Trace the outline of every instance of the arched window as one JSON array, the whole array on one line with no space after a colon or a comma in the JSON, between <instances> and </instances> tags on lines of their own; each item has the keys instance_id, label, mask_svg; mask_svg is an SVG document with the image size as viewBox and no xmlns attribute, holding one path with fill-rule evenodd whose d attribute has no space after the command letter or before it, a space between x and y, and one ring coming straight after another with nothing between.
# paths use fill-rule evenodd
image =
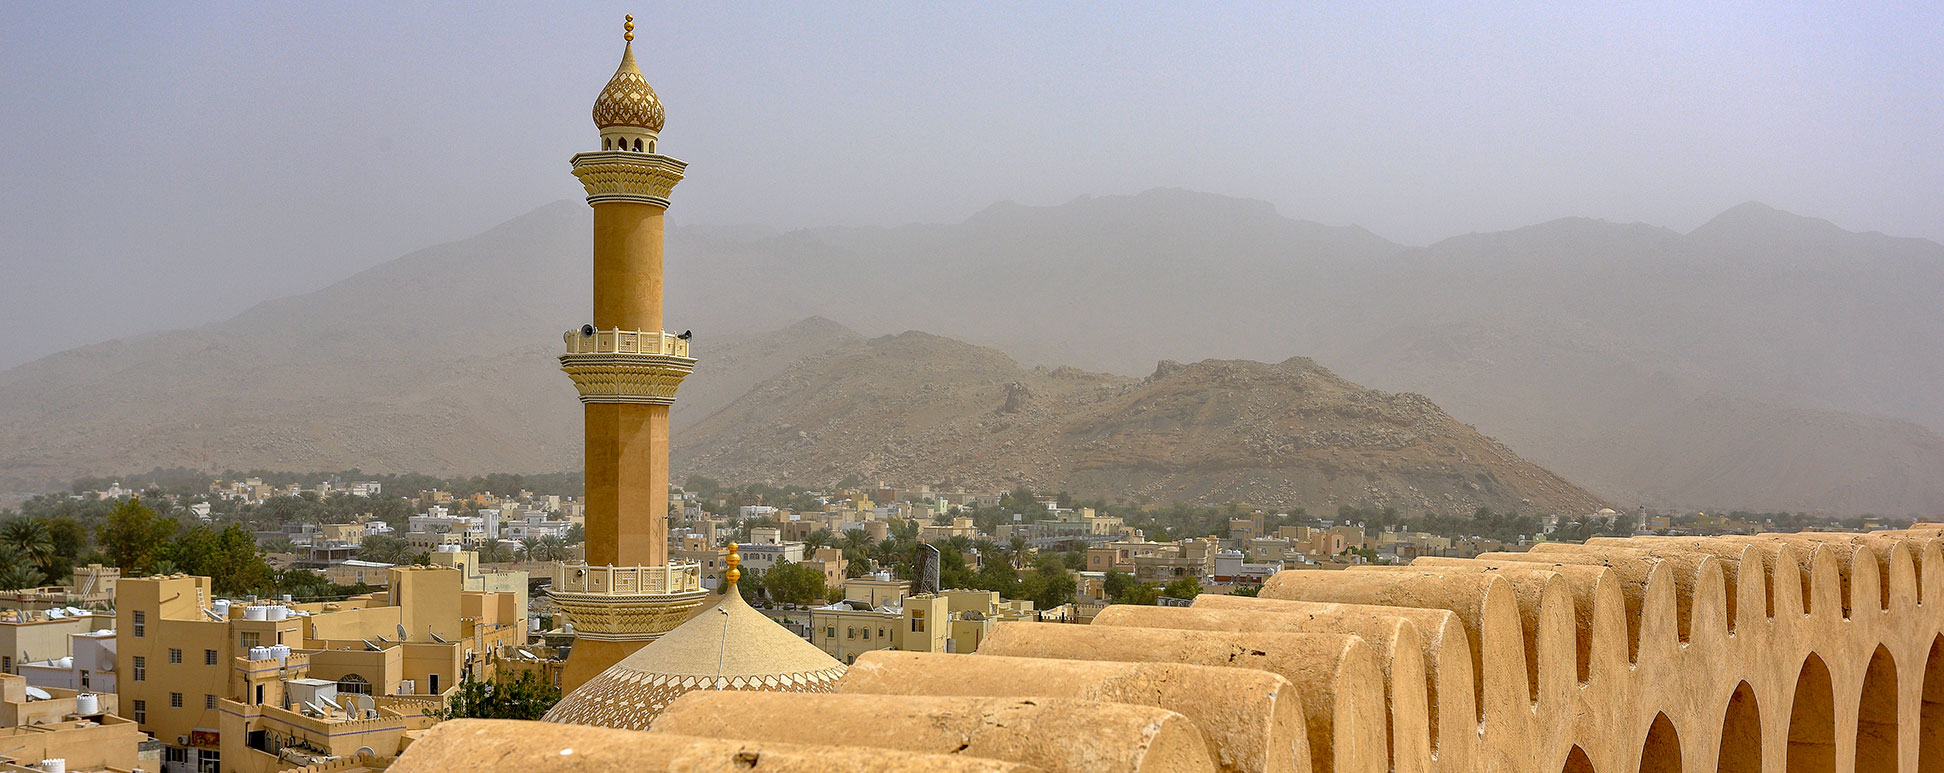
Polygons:
<instances>
[{"instance_id":1,"label":"arched window","mask_svg":"<svg viewBox=\"0 0 1944 773\"><path fill-rule=\"evenodd\" d=\"M612 142L611 138L603 138L603 150L612 150Z\"/></svg>"},{"instance_id":2,"label":"arched window","mask_svg":"<svg viewBox=\"0 0 1944 773\"><path fill-rule=\"evenodd\" d=\"M656 144L654 140L650 140L647 147L649 153L653 153L657 151L655 151Z\"/></svg>"},{"instance_id":3,"label":"arched window","mask_svg":"<svg viewBox=\"0 0 1944 773\"><path fill-rule=\"evenodd\" d=\"M338 680L338 689L339 693L362 694L367 695L371 694L370 684L360 675L353 673L345 675Z\"/></svg>"},{"instance_id":4,"label":"arched window","mask_svg":"<svg viewBox=\"0 0 1944 773\"><path fill-rule=\"evenodd\" d=\"M642 141L638 138L634 140L634 145L633 150L639 153L642 149Z\"/></svg>"}]
</instances>

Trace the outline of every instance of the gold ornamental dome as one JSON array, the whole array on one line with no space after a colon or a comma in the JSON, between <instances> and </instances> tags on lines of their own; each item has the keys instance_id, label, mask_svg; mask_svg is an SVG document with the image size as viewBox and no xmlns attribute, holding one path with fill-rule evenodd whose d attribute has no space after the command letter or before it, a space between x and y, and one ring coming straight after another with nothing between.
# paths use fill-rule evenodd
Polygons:
<instances>
[{"instance_id":1,"label":"gold ornamental dome","mask_svg":"<svg viewBox=\"0 0 1944 773\"><path fill-rule=\"evenodd\" d=\"M597 127L603 130L621 127L632 127L656 134L663 128L665 119L664 108L658 97L641 73L633 57L631 40L626 46L621 63L593 105L592 116Z\"/></svg>"}]
</instances>

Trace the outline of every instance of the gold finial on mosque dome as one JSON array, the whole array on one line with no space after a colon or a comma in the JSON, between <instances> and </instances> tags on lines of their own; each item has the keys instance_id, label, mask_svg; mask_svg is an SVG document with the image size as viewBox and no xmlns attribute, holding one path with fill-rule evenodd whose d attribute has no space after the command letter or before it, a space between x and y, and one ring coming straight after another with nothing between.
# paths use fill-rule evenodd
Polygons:
<instances>
[{"instance_id":1,"label":"gold finial on mosque dome","mask_svg":"<svg viewBox=\"0 0 1944 773\"><path fill-rule=\"evenodd\" d=\"M733 541L727 546L728 554L725 560L728 568L724 575L726 582L725 587L732 588L738 583L740 576L739 566L740 562L739 551L739 545Z\"/></svg>"},{"instance_id":2,"label":"gold finial on mosque dome","mask_svg":"<svg viewBox=\"0 0 1944 773\"><path fill-rule=\"evenodd\" d=\"M633 33L634 27L632 14L629 14L625 16L624 31L625 29L624 39L630 43L633 39Z\"/></svg>"}]
</instances>

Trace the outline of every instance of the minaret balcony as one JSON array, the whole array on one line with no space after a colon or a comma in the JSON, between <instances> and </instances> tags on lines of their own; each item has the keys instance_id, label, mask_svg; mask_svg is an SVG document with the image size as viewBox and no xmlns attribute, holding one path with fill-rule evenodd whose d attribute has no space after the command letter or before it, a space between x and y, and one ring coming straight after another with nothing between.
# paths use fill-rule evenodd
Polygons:
<instances>
[{"instance_id":1,"label":"minaret balcony","mask_svg":"<svg viewBox=\"0 0 1944 773\"><path fill-rule=\"evenodd\" d=\"M550 598L574 626L576 637L616 641L652 640L681 623L708 595L701 584L699 563L677 561L665 566L593 566L578 562L557 564Z\"/></svg>"},{"instance_id":2,"label":"minaret balcony","mask_svg":"<svg viewBox=\"0 0 1944 773\"><path fill-rule=\"evenodd\" d=\"M680 384L692 370L696 361L689 356L689 341L664 331L598 330L588 327L569 331L564 336L567 351L559 358L563 369L573 380L583 403L611 403L665 405L672 404Z\"/></svg>"}]
</instances>

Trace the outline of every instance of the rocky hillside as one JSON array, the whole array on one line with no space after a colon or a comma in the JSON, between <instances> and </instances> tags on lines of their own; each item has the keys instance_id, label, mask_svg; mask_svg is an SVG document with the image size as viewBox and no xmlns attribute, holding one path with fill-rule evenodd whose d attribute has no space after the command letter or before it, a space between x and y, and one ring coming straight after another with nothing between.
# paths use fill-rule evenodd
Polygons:
<instances>
[{"instance_id":1,"label":"rocky hillside","mask_svg":"<svg viewBox=\"0 0 1944 773\"><path fill-rule=\"evenodd\" d=\"M1245 502L1328 511L1340 504L1394 506L1410 511L1466 511L1480 506L1546 512L1592 512L1600 500L1450 417L1424 396L1368 391L1301 357L1276 364L1214 359L1188 365L1164 362L1145 380L1071 369L1025 368L1000 352L924 333L907 332L842 347L799 362L685 431L676 454L677 474L696 471L731 479L829 485L852 473L901 484L1024 485L1091 496L1142 498L1150 501Z\"/></svg>"},{"instance_id":2,"label":"rocky hillside","mask_svg":"<svg viewBox=\"0 0 1944 773\"><path fill-rule=\"evenodd\" d=\"M682 390L676 430L702 420L807 356L881 333L917 328L1001 350L1020 361L1140 376L1159 360L1242 359L1275 362L1302 353L1371 388L1424 394L1455 416L1618 505L1934 515L1944 511L1944 392L1930 387L1944 379L1944 245L1857 232L1752 204L1731 209L1692 233L1577 218L1405 248L1358 229L1291 220L1264 203L1169 189L1043 207L997 204L960 223L789 231L679 225L669 231L668 324L695 331L703 366ZM467 240L418 251L309 294L266 302L226 322L82 347L0 372L0 492L164 465L401 470L449 473L562 470L578 465L579 410L554 361L558 332L584 323L589 303L589 211L583 203L562 201Z\"/></svg>"}]
</instances>

